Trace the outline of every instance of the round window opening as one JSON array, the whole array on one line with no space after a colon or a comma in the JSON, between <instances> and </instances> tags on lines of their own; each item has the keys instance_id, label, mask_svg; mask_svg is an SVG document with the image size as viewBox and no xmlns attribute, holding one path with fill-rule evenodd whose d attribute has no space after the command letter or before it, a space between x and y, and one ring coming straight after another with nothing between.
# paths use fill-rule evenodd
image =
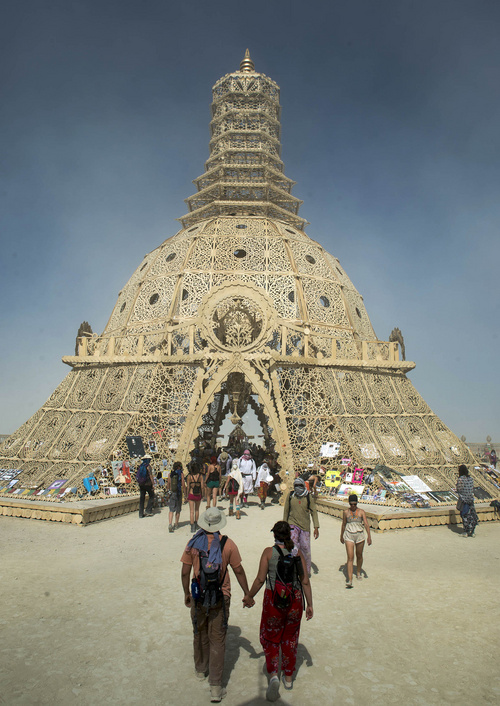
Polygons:
<instances>
[{"instance_id":1,"label":"round window opening","mask_svg":"<svg viewBox=\"0 0 500 706\"><path fill-rule=\"evenodd\" d=\"M328 298L326 296L322 295L319 299L319 301L320 305L324 308L326 308L330 307L330 302Z\"/></svg>"},{"instance_id":2,"label":"round window opening","mask_svg":"<svg viewBox=\"0 0 500 706\"><path fill-rule=\"evenodd\" d=\"M152 295L149 300L150 305L153 305L157 303L159 299L159 295L160 294L156 293Z\"/></svg>"},{"instance_id":3,"label":"round window opening","mask_svg":"<svg viewBox=\"0 0 500 706\"><path fill-rule=\"evenodd\" d=\"M166 262L171 262L175 259L176 255L176 253L174 252L168 255L166 259Z\"/></svg>"},{"instance_id":4,"label":"round window opening","mask_svg":"<svg viewBox=\"0 0 500 706\"><path fill-rule=\"evenodd\" d=\"M236 225L236 228L239 229L246 229L247 227L247 225L245 224L240 224Z\"/></svg>"},{"instance_id":5,"label":"round window opening","mask_svg":"<svg viewBox=\"0 0 500 706\"><path fill-rule=\"evenodd\" d=\"M120 313L122 313L124 310L126 306L126 302L124 302L121 307L120 309Z\"/></svg>"},{"instance_id":6,"label":"round window opening","mask_svg":"<svg viewBox=\"0 0 500 706\"><path fill-rule=\"evenodd\" d=\"M244 249L238 249L234 251L233 254L236 258L242 259L242 258L246 257L247 253Z\"/></svg>"},{"instance_id":7,"label":"round window opening","mask_svg":"<svg viewBox=\"0 0 500 706\"><path fill-rule=\"evenodd\" d=\"M313 265L317 262L316 261L314 257L308 254L305 257L306 261Z\"/></svg>"}]
</instances>

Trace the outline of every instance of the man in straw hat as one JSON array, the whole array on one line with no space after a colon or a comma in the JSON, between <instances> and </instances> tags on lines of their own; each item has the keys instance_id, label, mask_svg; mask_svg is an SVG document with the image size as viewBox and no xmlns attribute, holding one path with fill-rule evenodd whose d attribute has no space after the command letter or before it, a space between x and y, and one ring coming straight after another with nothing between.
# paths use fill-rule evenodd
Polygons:
<instances>
[{"instance_id":1,"label":"man in straw hat","mask_svg":"<svg viewBox=\"0 0 500 706\"><path fill-rule=\"evenodd\" d=\"M230 579L227 569L231 567L247 599L246 604L252 604L253 600L247 596L249 591L246 575L241 562L241 556L235 543L226 536L221 536L220 531L226 524L226 519L220 508L209 508L201 515L198 522L200 529L188 543L181 558L182 566L181 577L186 606L190 608L194 634L193 640L195 671L198 678L203 681L208 672L212 702L217 703L221 701L226 692L222 687L226 635L231 593ZM191 569L194 572L190 587Z\"/></svg>"},{"instance_id":2,"label":"man in straw hat","mask_svg":"<svg viewBox=\"0 0 500 706\"><path fill-rule=\"evenodd\" d=\"M137 471L136 478L139 485L140 492L139 513L140 518L152 516L153 514L154 496L154 479L151 467L151 455L147 454L143 456L142 461ZM144 506L146 493L148 493L148 502L145 513L144 510Z\"/></svg>"}]
</instances>

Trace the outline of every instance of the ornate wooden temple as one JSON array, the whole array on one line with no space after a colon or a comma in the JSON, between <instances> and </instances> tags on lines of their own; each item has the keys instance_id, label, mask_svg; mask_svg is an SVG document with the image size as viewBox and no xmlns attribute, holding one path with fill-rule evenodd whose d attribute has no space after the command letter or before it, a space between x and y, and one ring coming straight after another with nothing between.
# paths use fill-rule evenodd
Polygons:
<instances>
[{"instance_id":1,"label":"ornate wooden temple","mask_svg":"<svg viewBox=\"0 0 500 706\"><path fill-rule=\"evenodd\" d=\"M47 488L56 480L64 481L60 487L76 489L75 497L87 491L83 479L111 468L112 460L130 458L130 438L140 438L159 466L178 460L186 464L200 439L216 439L226 416L236 425L251 407L260 423L265 442L272 440L282 469L302 470L307 463L319 462L322 444L336 444L337 454L323 461L327 469L349 458L353 467L365 469L380 466L421 478L431 489L447 491L454 486L458 463L475 464L468 449L431 410L406 376L416 364L402 359L400 340L380 341L374 331L363 300L338 259L305 233L306 222L299 214L300 200L291 194L294 182L285 175L281 152L279 86L255 69L248 50L239 70L223 76L213 87L210 152L203 174L194 180L197 192L186 200L188 212L179 219L183 228L144 257L120 293L104 331L97 336L87 325L80 329L75 353L62 359L72 369L44 405L0 446L0 467L19 470L19 488ZM479 474L476 485L489 488L487 481ZM137 492L133 482L121 490Z\"/></svg>"}]
</instances>

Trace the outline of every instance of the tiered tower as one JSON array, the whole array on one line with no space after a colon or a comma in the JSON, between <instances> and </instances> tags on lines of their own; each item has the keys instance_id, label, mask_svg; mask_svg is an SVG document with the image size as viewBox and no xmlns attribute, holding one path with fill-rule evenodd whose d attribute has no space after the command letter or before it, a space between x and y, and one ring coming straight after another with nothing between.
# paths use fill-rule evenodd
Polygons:
<instances>
[{"instance_id":1,"label":"tiered tower","mask_svg":"<svg viewBox=\"0 0 500 706\"><path fill-rule=\"evenodd\" d=\"M454 485L457 464L474 462L467 448L433 413L406 377L415 363L400 360L398 343L377 340L362 299L338 260L304 233L305 221L298 214L301 202L290 193L294 182L285 176L281 159L279 86L266 76L255 71L248 49L239 71L225 75L213 87L210 151L204 174L195 180L197 193L187 199L189 212L180 219L183 228L144 258L122 290L103 334L79 336L76 355L62 358L72 369L44 406L1 446L4 467L21 467L23 480L46 484L58 478L82 489L82 479L99 465L107 465L116 454L127 457L126 436L139 436L156 444L157 458L187 462L198 438L215 437L228 414L236 424L250 407L255 411L267 442L273 441L282 467L299 469L318 458L321 444L331 441L340 444L339 457L348 457L361 467L373 467L378 463L422 477L433 489L448 489Z\"/></svg>"}]
</instances>

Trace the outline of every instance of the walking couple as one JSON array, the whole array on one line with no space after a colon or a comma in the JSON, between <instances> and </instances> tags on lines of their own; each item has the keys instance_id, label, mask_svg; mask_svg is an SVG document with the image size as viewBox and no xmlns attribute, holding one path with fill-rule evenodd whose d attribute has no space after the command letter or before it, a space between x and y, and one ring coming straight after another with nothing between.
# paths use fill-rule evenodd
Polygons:
<instances>
[{"instance_id":1,"label":"walking couple","mask_svg":"<svg viewBox=\"0 0 500 706\"><path fill-rule=\"evenodd\" d=\"M249 589L239 550L231 539L220 534L226 523L226 518L218 508L211 508L201 515L198 522L200 529L189 542L181 558L182 566L181 576L185 605L191 609L195 669L196 677L203 681L208 673L212 703L220 702L226 693L222 686L226 632L230 608L230 580L227 567L231 567L243 592L243 607L251 607L255 604L254 597L266 583L260 628L260 641L265 653L269 682L265 698L274 702L279 696L279 653L281 648L281 667L284 689L292 689L303 606L303 594L305 598L307 620L313 617L312 593L304 556L292 543L289 523L282 521L273 526L274 545L263 550L256 578Z\"/></svg>"}]
</instances>

